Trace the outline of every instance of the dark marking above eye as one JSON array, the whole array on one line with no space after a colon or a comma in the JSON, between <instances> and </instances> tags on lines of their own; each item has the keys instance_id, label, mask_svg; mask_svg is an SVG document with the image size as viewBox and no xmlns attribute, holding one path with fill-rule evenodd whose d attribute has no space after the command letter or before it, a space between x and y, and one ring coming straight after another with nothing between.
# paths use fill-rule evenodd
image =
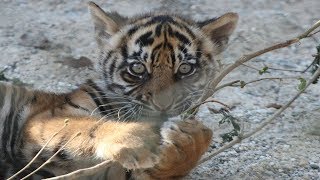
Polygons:
<instances>
[{"instance_id":1,"label":"dark marking above eye","mask_svg":"<svg viewBox=\"0 0 320 180\"><path fill-rule=\"evenodd\" d=\"M141 55L143 52L141 48L140 49L138 52L134 52L127 58L136 59L140 59L141 57Z\"/></svg>"},{"instance_id":2,"label":"dark marking above eye","mask_svg":"<svg viewBox=\"0 0 320 180\"><path fill-rule=\"evenodd\" d=\"M153 43L154 39L151 37L153 33L154 32L150 31L142 35L138 38L137 39L135 42L137 44L139 44L143 46L151 45Z\"/></svg>"},{"instance_id":3,"label":"dark marking above eye","mask_svg":"<svg viewBox=\"0 0 320 180\"><path fill-rule=\"evenodd\" d=\"M174 35L179 41L180 41L185 44L190 44L190 40L184 35L176 31L175 30Z\"/></svg>"},{"instance_id":4,"label":"dark marking above eye","mask_svg":"<svg viewBox=\"0 0 320 180\"><path fill-rule=\"evenodd\" d=\"M188 50L185 45L184 43L183 45L179 45L179 47L178 47L180 51L181 51L185 54L189 53L188 52Z\"/></svg>"},{"instance_id":5,"label":"dark marking above eye","mask_svg":"<svg viewBox=\"0 0 320 180\"><path fill-rule=\"evenodd\" d=\"M140 28L136 26L132 27L130 30L129 28L128 35L131 36Z\"/></svg>"}]
</instances>

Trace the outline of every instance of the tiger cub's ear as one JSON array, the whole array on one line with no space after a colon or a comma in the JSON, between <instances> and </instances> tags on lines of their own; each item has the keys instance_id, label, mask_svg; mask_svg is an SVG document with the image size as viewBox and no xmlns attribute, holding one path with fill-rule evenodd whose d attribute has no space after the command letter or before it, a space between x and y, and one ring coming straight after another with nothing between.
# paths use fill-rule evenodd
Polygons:
<instances>
[{"instance_id":1,"label":"tiger cub's ear","mask_svg":"<svg viewBox=\"0 0 320 180\"><path fill-rule=\"evenodd\" d=\"M198 23L201 29L206 35L210 37L213 42L218 46L217 51L218 54L225 50L227 46L230 35L232 34L237 24L238 19L238 15L235 13L227 13L222 16L216 19L212 19L201 22Z\"/></svg>"},{"instance_id":2,"label":"tiger cub's ear","mask_svg":"<svg viewBox=\"0 0 320 180\"><path fill-rule=\"evenodd\" d=\"M117 13L113 12L112 13L108 13L104 11L98 5L91 1L88 4L88 5L92 18L94 22L95 34L96 39L99 46L104 46L107 40L113 35L124 25L127 20L127 19L123 17Z\"/></svg>"}]
</instances>

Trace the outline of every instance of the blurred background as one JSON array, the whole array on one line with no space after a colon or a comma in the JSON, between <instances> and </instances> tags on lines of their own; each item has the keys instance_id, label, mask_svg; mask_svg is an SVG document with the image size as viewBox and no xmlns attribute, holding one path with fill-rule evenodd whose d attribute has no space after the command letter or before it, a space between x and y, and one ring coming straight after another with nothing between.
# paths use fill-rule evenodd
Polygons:
<instances>
[{"instance_id":1,"label":"blurred background","mask_svg":"<svg viewBox=\"0 0 320 180\"><path fill-rule=\"evenodd\" d=\"M87 1L53 0L0 0L0 80L13 81L18 84L24 84L39 89L58 92L66 91L74 88L93 74L91 61L96 58L96 46L93 35L93 24L90 20L90 15L86 6ZM319 83L312 86L279 118L265 130L253 137L220 154L208 162L195 169L187 179L320 179L320 116ZM235 12L239 14L240 20L235 33L230 40L230 45L224 54L224 64L231 63L244 54L255 51L272 44L292 38L303 32L320 18L320 0L194 0L190 1L182 0L98 0L94 1L107 11L115 11L127 17L145 12L166 11L189 16L197 20L203 20L208 18L217 17L227 12ZM244 88L227 88L216 94L214 98L229 105L232 109L231 113L245 124L245 130L249 131L277 110L275 105L282 105L297 92L298 80L292 79L283 81L264 81L249 85ZM318 34L311 38L303 40L298 44L260 56L247 65L261 69L265 66L284 69L304 70L313 60L312 54L317 53L315 48L320 42L320 35ZM310 72L305 73L281 71L271 71L261 76L254 68L242 67L227 77L226 81L237 80L248 81L265 77L310 77ZM222 116L217 114L211 114L207 107L214 108L221 108L213 104L208 104L203 107L199 114L199 118L208 126L214 129L215 137L212 144L211 151L221 146L220 130L224 128L217 125Z\"/></svg>"}]
</instances>

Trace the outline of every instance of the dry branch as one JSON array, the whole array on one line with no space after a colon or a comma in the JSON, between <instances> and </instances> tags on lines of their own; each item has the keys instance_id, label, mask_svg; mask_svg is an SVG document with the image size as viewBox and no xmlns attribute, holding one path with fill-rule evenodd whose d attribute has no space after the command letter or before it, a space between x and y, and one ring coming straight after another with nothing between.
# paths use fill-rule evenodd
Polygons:
<instances>
[{"instance_id":1,"label":"dry branch","mask_svg":"<svg viewBox=\"0 0 320 180\"><path fill-rule=\"evenodd\" d=\"M189 108L187 111L188 112L193 109L198 104L204 101L208 98L212 96L216 90L217 85L222 81L225 76L226 76L232 71L243 64L243 63L247 62L256 57L271 51L283 48L291 45L298 42L302 39L306 38L311 37L310 34L319 27L320 27L320 20L319 20L309 29L305 32L295 38L279 43L263 49L250 54L244 55L232 64L227 67L220 72L219 75L210 82L208 84L205 91L200 99L197 103L197 104ZM312 34L313 36L316 32Z\"/></svg>"},{"instance_id":2,"label":"dry branch","mask_svg":"<svg viewBox=\"0 0 320 180\"><path fill-rule=\"evenodd\" d=\"M26 176L21 179L22 180L26 179L28 178L42 168L49 163L50 163L53 158L59 153L60 153L61 149L62 151L66 145L81 134L79 131L77 134L76 134L72 137L62 146L46 161L40 166L35 170L30 173Z\"/></svg>"},{"instance_id":3,"label":"dry branch","mask_svg":"<svg viewBox=\"0 0 320 180\"><path fill-rule=\"evenodd\" d=\"M108 161L104 161L94 166L87 168L77 170L67 174L55 177L44 179L47 180L64 180L77 179L84 176L88 176L93 175L98 172L101 171L105 170L113 163L110 160Z\"/></svg>"},{"instance_id":4,"label":"dry branch","mask_svg":"<svg viewBox=\"0 0 320 180\"><path fill-rule=\"evenodd\" d=\"M283 48L298 42L302 39L310 37L315 34L319 32L319 31L312 33L314 31L320 26L320 19L308 30L297 37L275 45L266 48L250 54L245 55L238 59L235 63L230 65L223 70L218 76L218 77L214 79L208 84L207 89L208 89L203 95L200 100L199 104L209 97L210 97L218 90L224 87L237 83L237 81L235 81L228 83L216 88L218 84L222 81L222 79L232 71L250 60L256 57L271 51L278 49ZM242 140L252 136L253 135L264 128L265 126L269 124L295 101L305 90L311 83L319 77L320 73L320 68L314 74L305 87L305 88L300 91L286 104L254 130L249 133L236 138L229 143L210 154L206 157L201 160L198 164L199 165L209 160L213 157L229 148L238 143ZM192 110L199 105L195 104L197 105L192 106L188 111Z\"/></svg>"},{"instance_id":5,"label":"dry branch","mask_svg":"<svg viewBox=\"0 0 320 180\"><path fill-rule=\"evenodd\" d=\"M269 124L277 117L294 102L309 86L315 80L319 77L320 73L320 68L319 68L310 79L305 87L305 88L300 91L286 104L278 110L271 116L268 118L260 125L252 131L239 137L236 137L234 140L210 154L206 157L200 160L201 161L197 164L199 165L209 160L213 157L229 148L247 138L250 137L261 130L266 126Z\"/></svg>"}]
</instances>

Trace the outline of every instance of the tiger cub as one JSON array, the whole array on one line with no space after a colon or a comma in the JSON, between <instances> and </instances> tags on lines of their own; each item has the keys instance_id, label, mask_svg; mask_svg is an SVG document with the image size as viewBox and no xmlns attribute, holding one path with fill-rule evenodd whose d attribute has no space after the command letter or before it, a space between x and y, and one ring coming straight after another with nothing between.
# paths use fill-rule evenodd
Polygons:
<instances>
[{"instance_id":1,"label":"tiger cub","mask_svg":"<svg viewBox=\"0 0 320 180\"><path fill-rule=\"evenodd\" d=\"M0 179L8 178L22 168L45 146L44 150L27 169L15 176L16 179L24 177L49 159L54 153L58 152L49 163L31 176L36 179L56 176L68 173L80 168L85 168L106 160L112 160L114 164L103 173L103 178L110 179L171 179L187 175L190 170L195 167L202 154L206 151L211 141L212 131L194 119L173 123L161 128L163 122L170 117L178 115L189 107L191 103L199 98L207 82L218 72L216 58L225 48L229 37L235 29L238 18L236 13L228 13L216 19L212 19L201 22L196 22L176 15L166 14L148 14L131 18L125 18L116 13L107 13L91 1L89 5L95 27L96 39L101 52L100 57L95 63L96 71L99 77L88 81L72 92L61 94L48 93L9 85L4 83L0 83Z\"/></svg>"}]
</instances>

